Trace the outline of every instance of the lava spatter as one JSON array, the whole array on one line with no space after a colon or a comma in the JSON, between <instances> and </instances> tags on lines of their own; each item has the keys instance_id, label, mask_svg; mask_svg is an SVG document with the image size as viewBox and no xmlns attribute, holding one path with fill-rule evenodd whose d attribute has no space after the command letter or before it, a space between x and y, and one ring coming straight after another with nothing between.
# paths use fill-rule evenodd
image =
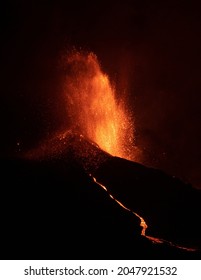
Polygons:
<instances>
[{"instance_id":1,"label":"lava spatter","mask_svg":"<svg viewBox=\"0 0 201 280\"><path fill-rule=\"evenodd\" d=\"M132 160L136 159L134 153L133 145L134 143L134 130L133 119L125 104L125 99L117 100L115 88L110 81L108 76L103 72L96 56L92 53L87 53L73 52L66 60L66 76L64 84L64 93L67 106L67 112L71 127L73 130L78 132L99 145L99 147L112 155Z\"/></svg>"}]
</instances>

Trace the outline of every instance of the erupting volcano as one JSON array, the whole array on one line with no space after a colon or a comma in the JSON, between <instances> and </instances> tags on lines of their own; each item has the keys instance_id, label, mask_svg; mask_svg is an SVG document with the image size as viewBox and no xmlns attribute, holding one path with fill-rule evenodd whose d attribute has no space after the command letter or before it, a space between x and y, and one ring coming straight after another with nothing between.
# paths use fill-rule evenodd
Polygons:
<instances>
[{"instance_id":1,"label":"erupting volcano","mask_svg":"<svg viewBox=\"0 0 201 280\"><path fill-rule=\"evenodd\" d=\"M3 216L1 237L5 245L1 250L4 258L17 258L16 253L20 251L23 259L56 259L77 259L98 259L102 256L107 259L124 258L138 259L183 258L200 258L201 232L199 228L193 229L200 219L200 207L201 193L190 185L162 171L139 164L139 154L134 142L134 132L133 117L126 104L126 99L118 93L106 74L102 70L97 58L93 53L73 52L65 60L65 72L62 90L66 112L65 119L67 124L64 131L55 132L54 137L50 137L35 149L14 158L3 159L2 181L4 185L1 190L3 199L0 207L3 214L7 208L12 210L7 215ZM15 224L18 229L13 237ZM69 246L69 240L74 246Z\"/></svg>"},{"instance_id":2,"label":"erupting volcano","mask_svg":"<svg viewBox=\"0 0 201 280\"><path fill-rule=\"evenodd\" d=\"M1 125L0 161L1 165L0 209L1 217L0 234L1 246L0 259L42 260L127 259L201 259L201 209L200 172L201 112L199 104L201 100L200 65L200 9L189 2L169 5L164 1L62 1L6 1L2 8L1 39Z\"/></svg>"},{"instance_id":3,"label":"erupting volcano","mask_svg":"<svg viewBox=\"0 0 201 280\"><path fill-rule=\"evenodd\" d=\"M67 106L68 116L70 120L72 130L81 134L92 141L98 144L100 148L113 155L128 159L133 159L135 158L133 146L134 146L134 132L133 119L122 97L119 101L117 98L114 85L110 81L107 75L102 70L95 54L89 53L73 52L66 60L66 66L67 72L64 90Z\"/></svg>"}]
</instances>

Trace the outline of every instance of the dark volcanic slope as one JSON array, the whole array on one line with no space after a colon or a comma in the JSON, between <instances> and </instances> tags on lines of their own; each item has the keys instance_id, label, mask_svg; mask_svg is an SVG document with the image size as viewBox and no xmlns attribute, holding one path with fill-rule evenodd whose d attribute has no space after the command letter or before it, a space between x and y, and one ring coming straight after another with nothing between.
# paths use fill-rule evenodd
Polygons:
<instances>
[{"instance_id":1,"label":"dark volcanic slope","mask_svg":"<svg viewBox=\"0 0 201 280\"><path fill-rule=\"evenodd\" d=\"M152 183L156 181L156 190L158 191L160 180L167 182L164 188L166 192L170 184L169 199L173 198L177 194L189 192L189 197L193 190L177 180L173 186L171 182L172 178L162 173L122 159L114 158L103 152L99 148L83 138L76 136L69 135L63 139L51 141L51 145L48 144L49 156L45 156L44 148L41 157L37 151L37 157L30 159L2 160L1 179L1 202L0 206L1 216L1 259L117 259L179 259L200 258L199 252L189 252L164 244L155 244L141 235L140 220L135 215L119 206L87 173L91 172L123 203L145 217L148 222L152 223L154 231L156 224L158 231L157 236L164 236L162 219L166 208L171 209L172 201L164 207L159 198L164 192L158 193L158 199L153 203L147 204L148 199L145 194L150 198L154 197L154 192L148 191ZM187 216L184 224L191 228L191 217ZM169 227L172 227L173 220L169 219ZM156 211L161 211L162 215L155 215ZM174 213L179 216L183 211L179 210L179 214ZM152 206L157 209L151 211ZM167 237L172 236L170 231ZM162 222L157 226L157 221Z\"/></svg>"},{"instance_id":2,"label":"dark volcanic slope","mask_svg":"<svg viewBox=\"0 0 201 280\"><path fill-rule=\"evenodd\" d=\"M194 188L190 185L186 184L177 178L170 176L159 170L145 167L136 163L117 158L112 158L103 164L95 173L95 175L99 181L106 185L108 189L118 199L131 209L136 212L144 218L148 225L147 234L165 239L173 242L182 246L188 246L196 248L201 247L201 229L199 223L200 223L201 209L201 192Z\"/></svg>"},{"instance_id":3,"label":"dark volcanic slope","mask_svg":"<svg viewBox=\"0 0 201 280\"><path fill-rule=\"evenodd\" d=\"M1 175L1 258L43 259L77 259L89 257L93 259L101 256L108 257L115 257L127 252L128 246L134 250L134 243L132 246L132 241L140 238L140 230L138 218L126 211L122 211L121 207L107 196L106 192L99 187L78 167L55 160L55 161L32 162L22 161L4 161L3 171Z\"/></svg>"}]
</instances>

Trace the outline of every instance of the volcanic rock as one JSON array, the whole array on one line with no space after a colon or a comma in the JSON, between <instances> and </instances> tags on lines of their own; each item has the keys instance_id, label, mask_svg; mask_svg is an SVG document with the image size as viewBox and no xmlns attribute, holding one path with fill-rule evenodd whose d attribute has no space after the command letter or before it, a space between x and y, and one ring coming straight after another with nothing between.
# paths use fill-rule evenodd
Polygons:
<instances>
[{"instance_id":1,"label":"volcanic rock","mask_svg":"<svg viewBox=\"0 0 201 280\"><path fill-rule=\"evenodd\" d=\"M140 219L132 211L133 211L142 216L148 224L148 234L168 240L184 246L198 245L200 240L195 219L200 217L199 207L200 193L180 180L168 175L161 171L146 167L137 163L114 157L104 152L94 143L77 134L67 133L48 142L39 149L33 150L21 158L9 159L1 159L2 164L1 181L1 254L1 259L160 259L179 259L200 258L200 250L190 252L176 247L168 243L154 243L146 237L141 235ZM131 210L127 210L120 206L115 199L117 199ZM99 183L103 184L107 188L108 192L103 189ZM110 194L115 198L111 199Z\"/></svg>"}]
</instances>

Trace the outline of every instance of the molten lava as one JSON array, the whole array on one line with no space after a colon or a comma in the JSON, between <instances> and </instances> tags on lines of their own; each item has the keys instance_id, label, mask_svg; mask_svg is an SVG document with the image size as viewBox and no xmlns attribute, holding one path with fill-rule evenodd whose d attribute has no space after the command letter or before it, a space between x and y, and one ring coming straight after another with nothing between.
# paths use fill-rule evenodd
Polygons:
<instances>
[{"instance_id":1,"label":"molten lava","mask_svg":"<svg viewBox=\"0 0 201 280\"><path fill-rule=\"evenodd\" d=\"M64 90L67 103L67 109L69 116L72 129L77 132L83 135L92 141L98 144L100 148L101 148L112 155L134 160L133 149L134 136L133 121L130 114L126 109L124 102L117 100L115 89L112 85L107 75L102 71L96 56L92 53L85 53L75 52L67 58L67 70Z\"/></svg>"}]
</instances>

